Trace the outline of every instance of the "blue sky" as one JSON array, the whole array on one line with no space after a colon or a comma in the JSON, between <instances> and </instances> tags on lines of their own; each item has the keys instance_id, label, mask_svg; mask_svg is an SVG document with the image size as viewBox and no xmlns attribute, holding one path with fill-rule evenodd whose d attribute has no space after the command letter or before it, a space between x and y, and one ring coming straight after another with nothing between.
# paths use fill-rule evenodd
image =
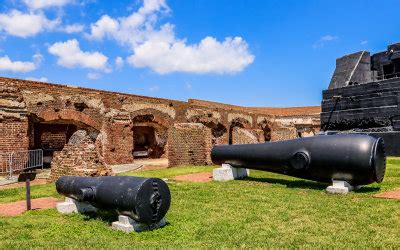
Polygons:
<instances>
[{"instance_id":1,"label":"blue sky","mask_svg":"<svg viewBox=\"0 0 400 250\"><path fill-rule=\"evenodd\" d=\"M388 44L400 41L400 22L397 11L400 1L345 0L327 1L196 0L96 1L60 0L2 0L0 7L0 75L25 79L39 79L51 82L180 100L195 98L247 106L296 106L319 105L321 101L321 91L327 87L335 66L335 58L361 50L375 52L385 50Z\"/></svg>"}]
</instances>

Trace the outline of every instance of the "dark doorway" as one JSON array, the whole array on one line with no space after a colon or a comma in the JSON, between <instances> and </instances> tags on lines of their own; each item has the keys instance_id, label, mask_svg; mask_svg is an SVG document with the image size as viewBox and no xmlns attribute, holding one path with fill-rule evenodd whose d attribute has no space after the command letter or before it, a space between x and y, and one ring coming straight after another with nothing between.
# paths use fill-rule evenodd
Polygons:
<instances>
[{"instance_id":1,"label":"dark doorway","mask_svg":"<svg viewBox=\"0 0 400 250\"><path fill-rule=\"evenodd\" d=\"M29 129L30 143L30 149L43 149L43 162L45 167L49 167L53 158L54 152L61 151L68 142L70 138L76 131L81 129L86 130L91 138L95 141L99 132L87 125L82 123L68 120L58 120L46 122L39 121L31 116L30 121Z\"/></svg>"},{"instance_id":2,"label":"dark doorway","mask_svg":"<svg viewBox=\"0 0 400 250\"><path fill-rule=\"evenodd\" d=\"M134 128L133 126L134 141L134 145L133 154L135 158L157 158L157 147L156 136L154 127L144 126L135 126Z\"/></svg>"},{"instance_id":3,"label":"dark doorway","mask_svg":"<svg viewBox=\"0 0 400 250\"><path fill-rule=\"evenodd\" d=\"M389 79L394 77L394 65L392 64L386 64L388 65L383 65L384 79Z\"/></svg>"}]
</instances>

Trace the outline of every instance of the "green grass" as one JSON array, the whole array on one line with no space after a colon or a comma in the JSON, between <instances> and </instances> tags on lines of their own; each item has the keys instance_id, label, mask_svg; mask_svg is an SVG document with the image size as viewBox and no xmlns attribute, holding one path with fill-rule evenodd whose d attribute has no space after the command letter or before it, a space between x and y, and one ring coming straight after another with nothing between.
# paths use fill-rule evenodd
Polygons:
<instances>
[{"instance_id":1,"label":"green grass","mask_svg":"<svg viewBox=\"0 0 400 250\"><path fill-rule=\"evenodd\" d=\"M72 215L60 215L53 209L29 212L17 217L11 218L0 217L0 249L11 248L42 247L51 248L61 247L76 248L162 247L303 247L375 248L379 247L400 248L400 201L372 198L372 194L400 187L400 158L390 158L384 182L367 186L354 193L342 196L325 194L326 185L266 172L251 171L251 177L246 180L225 182L193 183L168 181L172 196L172 205L166 217L170 224L161 229L150 232L125 234L121 232L114 231L109 228L109 221L78 214ZM211 167L182 167L163 170L146 171L138 173L127 173L132 175L151 176L166 178L181 174L210 171ZM24 199L24 187L13 190L0 190L0 203ZM54 185L48 185L32 187L33 197L56 196Z\"/></svg>"}]
</instances>

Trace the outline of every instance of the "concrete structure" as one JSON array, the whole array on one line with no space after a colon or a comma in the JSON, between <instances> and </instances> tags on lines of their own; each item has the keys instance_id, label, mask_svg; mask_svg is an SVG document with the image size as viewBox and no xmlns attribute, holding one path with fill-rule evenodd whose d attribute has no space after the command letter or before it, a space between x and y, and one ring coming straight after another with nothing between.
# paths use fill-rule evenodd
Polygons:
<instances>
[{"instance_id":1,"label":"concrete structure","mask_svg":"<svg viewBox=\"0 0 400 250\"><path fill-rule=\"evenodd\" d=\"M229 164L222 164L221 168L217 168L213 169L213 180L216 181L226 181L233 180L242 179L249 176L250 171L249 169L239 168L235 168L233 167Z\"/></svg>"},{"instance_id":2,"label":"concrete structure","mask_svg":"<svg viewBox=\"0 0 400 250\"><path fill-rule=\"evenodd\" d=\"M165 218L161 219L158 223L150 225L139 223L132 219L127 216L121 215L118 216L118 221L112 222L112 228L115 230L122 231L126 233L135 232L141 232L153 230L160 228L165 226L167 222Z\"/></svg>"},{"instance_id":3,"label":"concrete structure","mask_svg":"<svg viewBox=\"0 0 400 250\"><path fill-rule=\"evenodd\" d=\"M358 187L351 186L350 184L345 181L337 180L333 180L332 185L327 187L326 190L327 193L334 194L346 194L356 189L358 189Z\"/></svg>"},{"instance_id":4,"label":"concrete structure","mask_svg":"<svg viewBox=\"0 0 400 250\"><path fill-rule=\"evenodd\" d=\"M399 148L400 138L400 43L388 45L388 50L371 55L366 51L359 52L339 58L336 63L336 69L333 75L328 89L323 92L323 96L321 118L321 128L324 130L335 130L344 133L366 133L378 137L382 137L385 141L388 156L389 155L400 155L400 146Z\"/></svg>"},{"instance_id":5,"label":"concrete structure","mask_svg":"<svg viewBox=\"0 0 400 250\"><path fill-rule=\"evenodd\" d=\"M78 146L68 143L73 134L80 130L86 131L87 136L83 144L90 147L88 154L92 154L94 148L98 155L89 157L100 165L121 164L133 163L136 158L170 158L172 165L199 165L210 164L209 151L214 144L240 143L272 141L312 135L320 130L319 107L280 108L259 108L242 107L191 99L187 102L148 97L69 86L6 78L0 78L0 152L30 149L43 149L47 163L53 167L76 164L77 159L71 156ZM87 175L87 171L81 171L82 175ZM92 171L98 175L103 171ZM179 155L183 158L178 160Z\"/></svg>"},{"instance_id":6,"label":"concrete structure","mask_svg":"<svg viewBox=\"0 0 400 250\"><path fill-rule=\"evenodd\" d=\"M66 197L64 202L61 202L57 203L56 208L59 213L66 214L79 213L96 212L97 210L96 208L89 204L84 202L79 202L71 198L67 197Z\"/></svg>"}]
</instances>

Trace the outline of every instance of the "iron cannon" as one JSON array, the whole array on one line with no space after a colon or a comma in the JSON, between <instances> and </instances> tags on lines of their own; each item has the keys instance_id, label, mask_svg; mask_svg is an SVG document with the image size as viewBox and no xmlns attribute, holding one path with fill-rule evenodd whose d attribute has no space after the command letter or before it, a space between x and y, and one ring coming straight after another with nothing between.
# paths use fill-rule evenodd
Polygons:
<instances>
[{"instance_id":1,"label":"iron cannon","mask_svg":"<svg viewBox=\"0 0 400 250\"><path fill-rule=\"evenodd\" d=\"M216 164L229 164L233 167L238 168L244 168L268 171L320 182L330 182L334 180L338 180L345 181L354 186L370 184L376 182L381 183L384 177L386 166L386 159L385 148L383 139L361 134L337 134L333 135L325 135L294 139L285 141L269 142L257 144L227 145L217 145L213 147L211 154L212 161Z\"/></svg>"},{"instance_id":2,"label":"iron cannon","mask_svg":"<svg viewBox=\"0 0 400 250\"><path fill-rule=\"evenodd\" d=\"M99 209L116 211L119 215L125 215L140 223L153 224L161 220L166 214L170 206L171 197L169 189L167 185L163 180L156 178L149 178L126 176L85 177L63 176L58 179L56 183L57 192L75 200L81 202L85 202Z\"/></svg>"}]
</instances>

